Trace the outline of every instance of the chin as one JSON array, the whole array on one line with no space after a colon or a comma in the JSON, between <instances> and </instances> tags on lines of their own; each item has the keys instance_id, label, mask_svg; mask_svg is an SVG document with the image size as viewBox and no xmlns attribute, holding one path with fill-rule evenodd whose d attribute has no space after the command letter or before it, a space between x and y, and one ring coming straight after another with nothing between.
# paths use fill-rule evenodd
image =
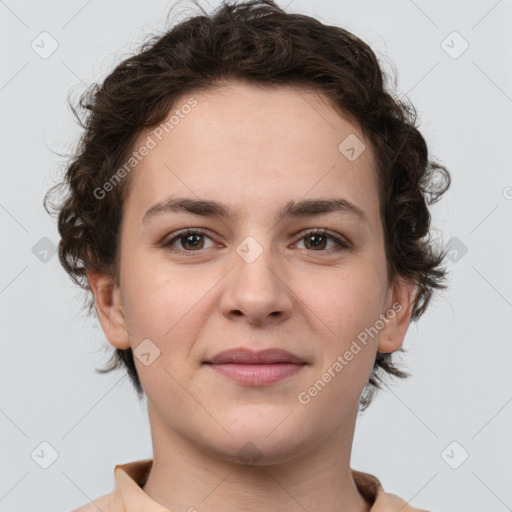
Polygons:
<instances>
[{"instance_id":1,"label":"chin","mask_svg":"<svg viewBox=\"0 0 512 512\"><path fill-rule=\"evenodd\" d=\"M215 457L224 461L238 464L246 466L267 466L291 462L303 453L303 447L287 443L270 443L267 441L240 439L238 444L235 440L229 447L210 444L207 448L208 452Z\"/></svg>"},{"instance_id":2,"label":"chin","mask_svg":"<svg viewBox=\"0 0 512 512\"><path fill-rule=\"evenodd\" d=\"M225 434L221 438L203 439L203 448L217 458L227 461L249 466L260 466L277 464L292 461L314 445L313 439L308 440L306 431L294 422L291 418L283 420L286 414L282 414L278 421L260 421L254 420L254 423L241 425L244 421L237 425L230 424L229 431L231 435ZM251 420L245 417L246 422Z\"/></svg>"}]
</instances>

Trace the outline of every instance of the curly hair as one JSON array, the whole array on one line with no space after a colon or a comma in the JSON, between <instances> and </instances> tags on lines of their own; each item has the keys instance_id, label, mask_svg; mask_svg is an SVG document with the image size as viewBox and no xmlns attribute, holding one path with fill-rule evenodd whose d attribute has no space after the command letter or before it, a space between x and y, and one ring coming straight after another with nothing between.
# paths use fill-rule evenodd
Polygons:
<instances>
[{"instance_id":1,"label":"curly hair","mask_svg":"<svg viewBox=\"0 0 512 512\"><path fill-rule=\"evenodd\" d=\"M389 283L398 276L414 281L417 291L412 306L411 321L416 320L424 313L435 289L445 288L446 270L442 265L446 252L438 248L432 239L429 205L436 203L451 184L450 174L446 168L430 159L425 140L416 126L417 114L415 107L388 88L388 75L382 71L375 53L365 42L343 28L326 25L307 15L287 13L271 0L252 0L242 3L225 1L210 16L200 7L202 14L184 20L162 34L150 37L135 54L124 60L99 84L92 84L80 97L78 106L85 115L83 121L70 101L70 106L83 132L66 168L63 180L48 191L43 202L49 214L48 204L58 214L59 260L74 282L87 293L89 315L95 302L87 277L87 270L101 271L113 277L119 286L120 228L124 202L131 179L127 176L101 200L95 192L107 182L129 157L141 132L162 123L179 97L192 92L213 89L220 83L240 81L272 87L301 86L323 93L335 109L355 122L374 149ZM390 353L377 352L370 378L360 398L363 411L370 403L386 375L404 378L411 374L400 369ZM143 393L130 349L115 349L106 368L98 370L101 374L124 366L140 399ZM50 202L50 197L63 188L66 195L56 204Z\"/></svg>"}]
</instances>

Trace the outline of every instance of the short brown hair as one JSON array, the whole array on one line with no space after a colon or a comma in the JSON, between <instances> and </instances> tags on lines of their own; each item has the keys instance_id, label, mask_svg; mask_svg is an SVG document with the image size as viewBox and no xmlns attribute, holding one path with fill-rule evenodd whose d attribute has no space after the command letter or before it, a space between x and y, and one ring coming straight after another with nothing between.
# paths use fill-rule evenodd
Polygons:
<instances>
[{"instance_id":1,"label":"short brown hair","mask_svg":"<svg viewBox=\"0 0 512 512\"><path fill-rule=\"evenodd\" d=\"M84 132L66 170L63 180L48 191L44 202L47 212L50 195L64 187L66 195L57 206L51 203L53 209L58 212L59 259L67 273L87 294L89 315L95 302L85 273L92 269L113 276L119 286L120 226L123 205L130 181L128 176L104 198L99 200L94 192L111 178L129 156L141 131L156 126L164 120L178 97L196 91L211 89L220 83L242 81L271 87L288 86L306 87L323 93L333 106L355 121L373 147L377 162L381 218L383 223L388 276L390 283L397 275L415 281L417 289L410 320L416 320L424 313L435 288L445 288L446 269L442 265L446 252L435 247L431 237L429 205L437 201L450 185L450 174L445 167L430 160L425 140L416 127L417 114L414 106L388 91L387 76L382 71L376 56L367 44L344 28L326 25L307 15L287 13L271 0L253 0L242 3L225 2L209 15L200 7L202 14L180 22L162 35L154 36L142 45L138 52L120 63L101 84L93 84L80 96L79 107L86 113L84 122L70 102L72 110ZM369 405L385 374L403 378L409 375L398 367L391 354L377 352L371 375L359 402L363 409ZM143 393L130 349L115 349L107 368L98 371L106 373L124 365L140 399Z\"/></svg>"}]
</instances>

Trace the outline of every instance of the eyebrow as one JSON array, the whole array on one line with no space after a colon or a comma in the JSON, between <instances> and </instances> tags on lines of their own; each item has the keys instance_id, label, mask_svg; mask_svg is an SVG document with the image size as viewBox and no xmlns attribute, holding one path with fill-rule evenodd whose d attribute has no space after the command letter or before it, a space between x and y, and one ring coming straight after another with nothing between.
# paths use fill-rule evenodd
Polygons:
<instances>
[{"instance_id":1,"label":"eyebrow","mask_svg":"<svg viewBox=\"0 0 512 512\"><path fill-rule=\"evenodd\" d=\"M308 199L310 200L290 201L280 208L276 214L275 221L278 222L286 217L307 217L333 213L344 213L359 219L369 225L368 219L364 212L357 206L345 199ZM160 215L178 212L185 212L196 215L207 217L227 218L231 216L229 207L221 203L211 200L200 199L181 197L169 197L153 205L147 210L142 219L142 223L146 224L153 218Z\"/></svg>"}]
</instances>

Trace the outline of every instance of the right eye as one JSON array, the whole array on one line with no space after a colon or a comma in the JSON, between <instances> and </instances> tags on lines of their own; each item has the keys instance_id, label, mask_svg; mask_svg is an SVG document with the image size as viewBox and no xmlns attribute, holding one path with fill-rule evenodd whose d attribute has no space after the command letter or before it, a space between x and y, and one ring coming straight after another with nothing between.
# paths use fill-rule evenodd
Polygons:
<instances>
[{"instance_id":1,"label":"right eye","mask_svg":"<svg viewBox=\"0 0 512 512\"><path fill-rule=\"evenodd\" d=\"M168 249L172 252L178 252L187 253L200 252L201 249L204 249L204 240L202 244L200 239L205 237L211 240L211 238L207 236L205 230L198 228L188 228L178 232L169 240L163 243L163 247ZM182 246L180 249L173 246L175 242L179 242Z\"/></svg>"}]
</instances>

